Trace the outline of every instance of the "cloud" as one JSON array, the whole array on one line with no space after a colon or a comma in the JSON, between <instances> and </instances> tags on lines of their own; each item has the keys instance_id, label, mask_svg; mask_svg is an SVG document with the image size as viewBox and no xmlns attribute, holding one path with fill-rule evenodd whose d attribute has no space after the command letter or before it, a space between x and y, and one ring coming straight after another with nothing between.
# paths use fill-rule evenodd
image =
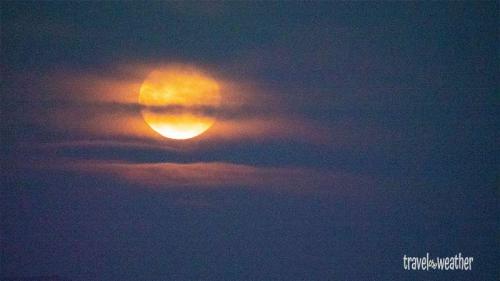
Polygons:
<instances>
[{"instance_id":1,"label":"cloud","mask_svg":"<svg viewBox=\"0 0 500 281\"><path fill-rule=\"evenodd\" d=\"M151 70L162 66L142 64L127 64L89 74L76 73L65 70L45 78L40 84L46 94L35 98L35 111L30 118L40 125L48 126L63 135L74 136L84 139L114 140L118 143L133 140L138 140L151 144L167 144L171 143L151 129L143 119L141 113L143 107L138 102L139 89L143 80ZM326 127L293 112L284 100L270 91L249 82L232 80L214 71L210 71L210 75L214 77L220 85L222 100L220 107L215 110L201 106L195 109L205 114L215 116L217 120L213 128L192 140L198 142L227 142L245 140L294 140L299 142L326 143L331 136ZM175 112L182 109L177 106L147 108L156 111Z\"/></svg>"},{"instance_id":2,"label":"cloud","mask_svg":"<svg viewBox=\"0 0 500 281\"><path fill-rule=\"evenodd\" d=\"M263 191L277 191L302 192L308 193L313 192L333 192L339 194L349 194L359 192L360 188L369 191L370 180L365 177L352 175L340 171L322 170L300 167L259 167L248 165L220 162L172 163L168 162L150 163L141 163L118 161L60 159L49 162L36 163L37 168L50 169L104 176L122 181L128 184L157 189L173 190L200 189L211 190L225 188L250 188Z\"/></svg>"},{"instance_id":3,"label":"cloud","mask_svg":"<svg viewBox=\"0 0 500 281\"><path fill-rule=\"evenodd\" d=\"M58 151L60 152L66 149L73 150L88 151L92 149L118 149L131 151L132 150L149 150L157 152L160 151L166 152L173 151L178 151L179 147L160 144L149 143L144 141L131 139L129 140L90 140L87 139L83 140L74 140L55 142L42 143L35 145L31 143L23 142L19 142L18 148L28 151L38 153L54 153Z\"/></svg>"},{"instance_id":4,"label":"cloud","mask_svg":"<svg viewBox=\"0 0 500 281\"><path fill-rule=\"evenodd\" d=\"M156 65L127 64L86 74L63 71L43 79L37 96L27 94L23 98L32 105L29 117L33 121L55 133L46 143L25 143L26 165L81 173L97 174L135 185L161 189L176 189L189 188L204 189L246 187L258 190L290 190L296 192L334 192L348 194L357 193L367 180L341 171L303 167L266 167L256 163L227 163L239 160L229 156L236 147L254 142L263 144L267 142L295 144L307 144L332 147L350 146L373 139L372 129L358 132L352 123L327 124L309 119L295 111L293 106L287 102L286 94L244 80L232 79L215 71L208 71L220 85L222 104L215 114L217 121L208 131L196 138L182 141L175 141L164 138L151 129L142 118L141 111L144 107L138 103L138 94L143 80ZM224 157L213 158L200 156L203 151L210 152L215 147L228 149ZM180 108L167 106L153 109L160 111L176 111ZM199 107L203 114L210 114L205 107ZM30 163L31 150L37 155ZM318 100L305 100L311 103L322 102ZM144 160L151 163L137 163ZM34 163L43 158L42 163ZM62 160L57 157L69 157Z\"/></svg>"}]
</instances>

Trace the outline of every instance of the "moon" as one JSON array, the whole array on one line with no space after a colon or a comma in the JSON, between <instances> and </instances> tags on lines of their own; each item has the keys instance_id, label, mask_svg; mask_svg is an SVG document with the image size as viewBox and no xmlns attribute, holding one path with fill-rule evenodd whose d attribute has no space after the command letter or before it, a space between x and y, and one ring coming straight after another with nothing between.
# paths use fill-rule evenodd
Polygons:
<instances>
[{"instance_id":1,"label":"moon","mask_svg":"<svg viewBox=\"0 0 500 281\"><path fill-rule=\"evenodd\" d=\"M193 138L205 132L216 122L215 113L220 104L220 87L216 80L196 68L181 66L175 66L152 71L143 82L140 89L139 100L142 116L146 123L155 131L164 137L177 140L183 140Z\"/></svg>"}]
</instances>

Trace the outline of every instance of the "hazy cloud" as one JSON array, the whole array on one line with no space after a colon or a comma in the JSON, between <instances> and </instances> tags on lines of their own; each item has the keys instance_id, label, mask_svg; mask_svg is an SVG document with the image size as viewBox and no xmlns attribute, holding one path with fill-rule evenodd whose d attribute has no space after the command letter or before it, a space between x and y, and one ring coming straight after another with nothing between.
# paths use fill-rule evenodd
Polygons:
<instances>
[{"instance_id":1,"label":"hazy cloud","mask_svg":"<svg viewBox=\"0 0 500 281\"><path fill-rule=\"evenodd\" d=\"M347 194L364 189L364 195L368 191L371 181L366 177L354 175L339 171L327 170L321 170L299 167L259 167L248 165L220 162L172 163L168 162L152 163L140 163L116 161L84 160L59 159L38 166L43 169L51 169L105 176L120 180L129 184L159 189L176 190L191 189L250 188L265 191L273 190L277 191L304 192L332 192L340 194Z\"/></svg>"},{"instance_id":2,"label":"hazy cloud","mask_svg":"<svg viewBox=\"0 0 500 281\"><path fill-rule=\"evenodd\" d=\"M143 108L138 102L139 89L143 80L156 65L132 64L119 66L107 72L86 74L63 71L44 78L38 86L44 88L45 96L34 97L32 104L33 112L31 117L34 123L47 125L60 132L66 132L94 139L113 139L119 143L125 139L140 139L152 143L164 143L168 141L151 129L142 118L141 112ZM331 136L327 128L294 112L287 104L286 100L279 99L269 90L251 83L227 79L213 70L213 74L220 86L222 101L217 109L199 106L192 109L217 118L215 125L205 133L195 139L199 141L235 141L245 139L265 140L270 139L292 139L300 142L325 143ZM175 112L185 109L179 106L165 106L147 110L166 112Z\"/></svg>"}]
</instances>

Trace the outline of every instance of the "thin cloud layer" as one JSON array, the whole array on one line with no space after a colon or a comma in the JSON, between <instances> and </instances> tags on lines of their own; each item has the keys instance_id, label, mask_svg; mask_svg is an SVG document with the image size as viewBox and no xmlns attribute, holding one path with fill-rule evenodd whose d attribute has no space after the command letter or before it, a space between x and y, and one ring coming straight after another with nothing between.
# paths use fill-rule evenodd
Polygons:
<instances>
[{"instance_id":1,"label":"thin cloud layer","mask_svg":"<svg viewBox=\"0 0 500 281\"><path fill-rule=\"evenodd\" d=\"M93 160L77 161L65 159L53 162L40 167L43 168L98 175L120 180L128 184L158 189L175 190L182 190L187 188L204 189L237 188L250 188L258 190L269 190L297 192L333 192L339 194L351 194L362 188L369 189L370 180L366 178L336 171L326 170L320 170L298 167L258 167L247 165L219 162L175 163L164 162L158 163L139 163L115 161L105 161Z\"/></svg>"},{"instance_id":2,"label":"thin cloud layer","mask_svg":"<svg viewBox=\"0 0 500 281\"><path fill-rule=\"evenodd\" d=\"M283 94L277 95L267 89L242 81L226 78L216 72L210 72L220 85L222 100L217 112L207 112L205 107L196 108L206 114L213 114L218 119L209 130L196 138L183 141L175 141L164 138L150 128L141 115L142 106L138 102L139 91L143 80L155 66L136 66L128 65L107 73L81 74L68 73L55 75L46 79L44 85L46 96L37 97L35 104L40 106L34 110L34 120L58 133L58 137L53 143L37 144L40 149L39 153L55 160L47 164L28 162L24 164L33 167L99 175L122 181L128 184L168 190L185 188L208 189L240 187L262 190L287 190L296 192L327 191L350 194L366 185L366 179L329 169L320 170L306 167L265 167L257 163L227 163L237 161L228 157L213 159L204 159L190 154L193 158L180 160L182 156L158 158L158 151L195 151L201 153L205 149L229 143L262 142L266 141L330 145L335 141L332 129L294 113L293 109L289 108ZM132 157L122 157L132 162L111 160L113 155L105 153L96 160L86 154L94 148L117 149L131 151L139 149L141 154L147 154L148 163L140 163ZM177 106L152 108L160 112L181 110ZM350 134L338 130L344 139ZM75 148L75 153L63 153ZM191 161L191 163L177 163L181 161ZM51 108L43 105L52 104ZM60 160L61 155L67 159Z\"/></svg>"},{"instance_id":3,"label":"thin cloud layer","mask_svg":"<svg viewBox=\"0 0 500 281\"><path fill-rule=\"evenodd\" d=\"M142 118L141 111L142 107L138 102L139 90L143 80L155 66L139 66L133 67L129 65L116 70L109 74L75 74L67 73L55 75L51 79L46 79L47 90L51 101L56 100L56 106L46 110L42 108L37 120L60 132L69 132L94 139L114 139L118 142L127 139L139 139L152 143L169 142L151 129ZM210 72L220 84L222 101L220 107L216 110L203 108L195 108L205 114L215 116L217 120L213 127L195 139L205 141L236 141L246 139L262 140L271 139L290 139L306 142L318 143L327 141L330 137L327 129L311 121L292 113L286 106L286 102L266 94L266 90L255 87L243 82L231 81L214 72ZM153 109L159 111L175 111L180 109L174 106Z\"/></svg>"}]
</instances>

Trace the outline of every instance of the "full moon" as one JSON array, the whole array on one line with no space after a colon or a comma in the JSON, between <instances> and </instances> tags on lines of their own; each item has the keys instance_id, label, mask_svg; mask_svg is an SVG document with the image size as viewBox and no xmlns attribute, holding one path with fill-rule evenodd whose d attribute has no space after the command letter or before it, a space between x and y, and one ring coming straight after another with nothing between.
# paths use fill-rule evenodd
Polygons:
<instances>
[{"instance_id":1,"label":"full moon","mask_svg":"<svg viewBox=\"0 0 500 281\"><path fill-rule=\"evenodd\" d=\"M194 68L190 67L177 66L156 70L151 72L144 81L140 89L139 100L142 116L145 121L154 131L167 138L179 140L189 139L197 136L203 133L211 127L216 120L214 114L220 103L220 88L218 83L206 74Z\"/></svg>"}]
</instances>

